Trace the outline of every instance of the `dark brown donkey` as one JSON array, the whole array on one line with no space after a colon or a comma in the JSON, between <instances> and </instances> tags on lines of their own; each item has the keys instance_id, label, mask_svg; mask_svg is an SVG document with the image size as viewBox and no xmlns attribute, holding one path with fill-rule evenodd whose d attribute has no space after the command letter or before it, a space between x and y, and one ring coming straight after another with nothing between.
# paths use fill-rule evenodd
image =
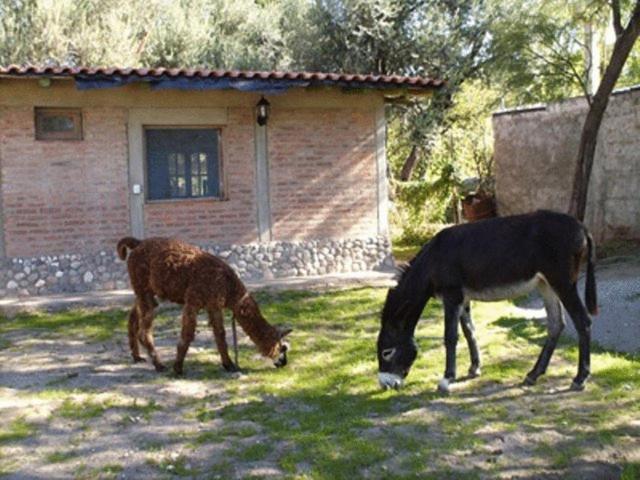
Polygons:
<instances>
[{"instance_id":1,"label":"dark brown donkey","mask_svg":"<svg viewBox=\"0 0 640 480\"><path fill-rule=\"evenodd\" d=\"M292 330L282 330L270 325L263 317L257 304L234 271L223 260L196 247L174 239L156 238L141 240L126 236L117 243L117 253L122 260L126 259L132 287L136 296L136 301L130 313L128 329L130 349L135 362L145 361L140 355L138 340L146 348L157 371L166 370L155 349L152 328L155 308L158 304L155 297L183 305L181 338L178 344L174 370L176 374L182 374L184 357L195 336L197 313L203 309L207 311L223 366L228 371L234 371L238 369L229 356L223 320L222 308L230 309L241 326L263 355L273 360L276 367L286 366L288 345L283 340Z\"/></svg>"},{"instance_id":2,"label":"dark brown donkey","mask_svg":"<svg viewBox=\"0 0 640 480\"><path fill-rule=\"evenodd\" d=\"M470 300L491 301L516 297L537 288L543 297L547 313L548 337L535 365L525 378L525 384L532 385L545 372L565 324L562 307L566 308L578 334L579 351L578 370L570 389L582 390L590 373L590 350L591 314L598 313L595 274L595 245L587 229L573 217L548 211L538 211L530 214L502 217L447 228L438 233L416 256L403 271L397 285L389 290L382 314L381 328L378 339L379 383L385 388L399 388L416 358L417 350L414 335L417 323L426 304L431 297L441 298L444 308L446 364L444 377L439 384L440 391L448 392L450 383L456 379L456 350L459 323L469 346L471 365L469 376L474 377L480 374L480 357L470 313ZM582 260L587 262L585 289L586 308L578 294L577 283Z\"/></svg>"}]
</instances>

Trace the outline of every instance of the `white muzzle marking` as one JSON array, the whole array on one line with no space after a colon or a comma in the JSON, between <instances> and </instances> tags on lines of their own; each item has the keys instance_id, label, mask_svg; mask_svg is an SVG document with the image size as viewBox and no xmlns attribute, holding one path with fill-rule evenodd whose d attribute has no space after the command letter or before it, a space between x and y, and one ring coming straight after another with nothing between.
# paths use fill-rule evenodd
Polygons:
<instances>
[{"instance_id":1,"label":"white muzzle marking","mask_svg":"<svg viewBox=\"0 0 640 480\"><path fill-rule=\"evenodd\" d=\"M380 386L385 390L390 388L398 390L403 384L403 379L398 375L391 373L383 372L379 372L378 377Z\"/></svg>"}]
</instances>

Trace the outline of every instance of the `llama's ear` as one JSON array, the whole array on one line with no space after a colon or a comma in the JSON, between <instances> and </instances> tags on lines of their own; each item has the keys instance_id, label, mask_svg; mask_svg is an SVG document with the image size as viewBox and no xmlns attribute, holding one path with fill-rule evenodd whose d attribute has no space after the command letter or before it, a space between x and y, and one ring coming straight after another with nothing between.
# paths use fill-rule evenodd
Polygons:
<instances>
[{"instance_id":1,"label":"llama's ear","mask_svg":"<svg viewBox=\"0 0 640 480\"><path fill-rule=\"evenodd\" d=\"M292 328L281 328L280 330L279 328L280 338L283 338L290 334L293 330Z\"/></svg>"},{"instance_id":2,"label":"llama's ear","mask_svg":"<svg viewBox=\"0 0 640 480\"><path fill-rule=\"evenodd\" d=\"M240 301L238 311L240 315L241 316L245 317L250 315L251 313L251 303L250 296L246 296Z\"/></svg>"},{"instance_id":3,"label":"llama's ear","mask_svg":"<svg viewBox=\"0 0 640 480\"><path fill-rule=\"evenodd\" d=\"M247 316L248 314L248 306L245 304L241 305L240 304L239 312L241 316Z\"/></svg>"}]
</instances>

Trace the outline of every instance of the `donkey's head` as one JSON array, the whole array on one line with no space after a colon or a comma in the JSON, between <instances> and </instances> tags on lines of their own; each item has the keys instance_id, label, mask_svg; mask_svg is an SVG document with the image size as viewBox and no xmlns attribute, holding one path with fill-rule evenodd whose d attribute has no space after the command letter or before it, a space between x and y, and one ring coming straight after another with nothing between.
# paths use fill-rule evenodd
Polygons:
<instances>
[{"instance_id":1,"label":"donkey's head","mask_svg":"<svg viewBox=\"0 0 640 480\"><path fill-rule=\"evenodd\" d=\"M417 356L417 346L413 336L413 332L417 318L413 319L416 308L415 302L405 298L403 293L394 288L389 290L382 314L381 329L379 333L377 344L377 354L379 369L378 379L382 388L386 389L390 388L399 389L402 385L412 366ZM424 304L418 307L421 311Z\"/></svg>"},{"instance_id":2,"label":"donkey's head","mask_svg":"<svg viewBox=\"0 0 640 480\"><path fill-rule=\"evenodd\" d=\"M234 310L234 314L241 326L257 346L263 355L271 359L276 367L284 367L287 363L287 353L291 348L285 337L291 333L292 328L282 328L271 326L262 315L256 301L247 293L241 299Z\"/></svg>"}]
</instances>

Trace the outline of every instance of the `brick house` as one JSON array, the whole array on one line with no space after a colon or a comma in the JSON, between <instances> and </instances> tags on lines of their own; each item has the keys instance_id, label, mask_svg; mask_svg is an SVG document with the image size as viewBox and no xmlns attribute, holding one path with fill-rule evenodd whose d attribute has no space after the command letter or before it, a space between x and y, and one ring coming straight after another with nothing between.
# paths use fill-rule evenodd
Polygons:
<instances>
[{"instance_id":1,"label":"brick house","mask_svg":"<svg viewBox=\"0 0 640 480\"><path fill-rule=\"evenodd\" d=\"M431 93L441 82L417 77L386 77L311 73L247 72L173 69L116 69L9 67L0 69L0 294L7 295L126 287L125 267L114 255L115 242L126 234L138 237L174 236L196 243L228 260L246 278L319 274L376 268L389 261L384 108L386 98Z\"/></svg>"}]
</instances>

